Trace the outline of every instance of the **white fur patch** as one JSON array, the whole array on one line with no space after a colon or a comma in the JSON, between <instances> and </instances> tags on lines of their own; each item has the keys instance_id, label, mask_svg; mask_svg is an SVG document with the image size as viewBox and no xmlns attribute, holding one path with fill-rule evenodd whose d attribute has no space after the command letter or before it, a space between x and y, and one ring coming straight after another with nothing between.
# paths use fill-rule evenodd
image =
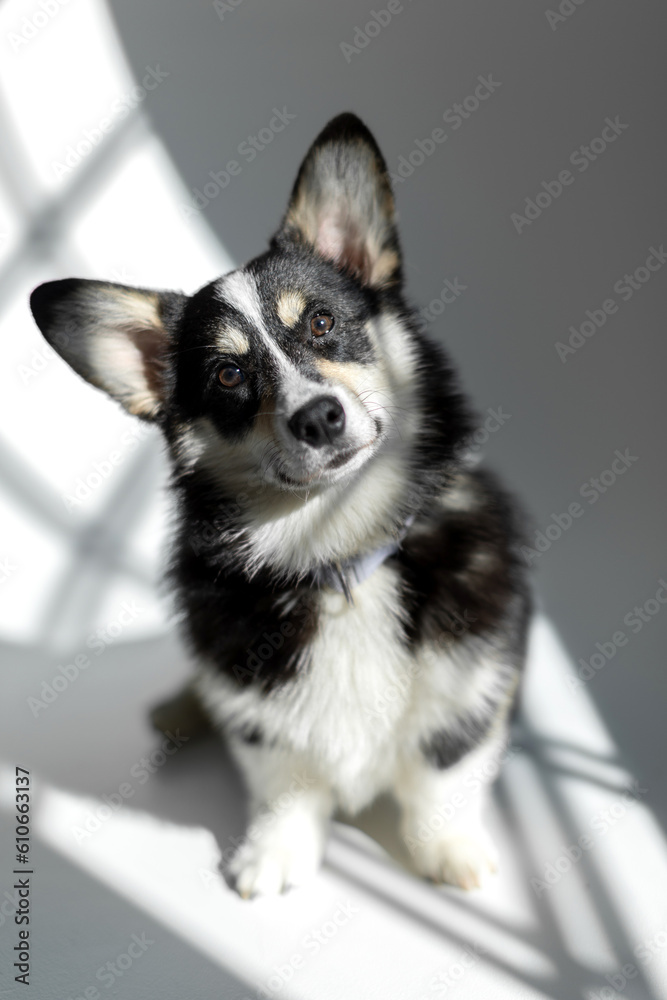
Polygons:
<instances>
[{"instance_id":1,"label":"white fur patch","mask_svg":"<svg viewBox=\"0 0 667 1000\"><path fill-rule=\"evenodd\" d=\"M251 796L251 820L248 834L233 857L228 869L235 878L237 891L245 898L258 894L274 894L294 885L299 885L311 878L318 868L325 845L328 822L333 806L333 795L327 783L317 779L306 768L301 758L289 752L274 750L270 753L232 738L228 743L245 777Z\"/></svg>"},{"instance_id":2,"label":"white fur patch","mask_svg":"<svg viewBox=\"0 0 667 1000\"><path fill-rule=\"evenodd\" d=\"M249 319L259 332L265 333L263 307L257 289L256 283L252 276L241 270L230 272L217 282L217 291L220 298L233 308Z\"/></svg>"},{"instance_id":3,"label":"white fur patch","mask_svg":"<svg viewBox=\"0 0 667 1000\"><path fill-rule=\"evenodd\" d=\"M506 732L501 723L486 740L450 769L438 770L416 755L397 776L394 792L402 808L401 831L415 870L421 875L467 889L478 887L497 869L498 859L496 848L482 825L482 817L489 787L501 765L506 743Z\"/></svg>"},{"instance_id":4,"label":"white fur patch","mask_svg":"<svg viewBox=\"0 0 667 1000\"><path fill-rule=\"evenodd\" d=\"M268 746L246 748L256 761L273 753L269 745L273 739L293 755L290 763L327 782L340 806L354 813L387 788L403 789L413 781L440 781L439 773L425 759L419 743L425 734L445 725L455 734L457 713L480 709L488 698L498 693L498 685L508 672L491 660L479 665L479 652L462 651L456 660L447 652L431 648L413 655L402 638L402 609L397 572L385 564L353 591L353 604L348 604L342 594L321 590L318 632L309 649L310 666L299 678L264 696L251 685L243 688L214 670L204 668L197 682L200 695L220 725L232 719L234 727L260 725Z\"/></svg>"},{"instance_id":5,"label":"white fur patch","mask_svg":"<svg viewBox=\"0 0 667 1000\"><path fill-rule=\"evenodd\" d=\"M269 334L265 323L264 308L259 295L254 277L241 269L230 273L219 280L217 284L217 292L222 301L234 308L249 320L282 371L294 370L294 367L275 341Z\"/></svg>"},{"instance_id":6,"label":"white fur patch","mask_svg":"<svg viewBox=\"0 0 667 1000\"><path fill-rule=\"evenodd\" d=\"M280 499L275 509L267 508L265 499L257 504L248 522L248 559L250 566L268 564L285 571L305 573L314 563L348 559L360 552L378 548L392 540L384 526L390 518L404 489L405 462L399 452L387 450L364 465L361 452L357 476L319 492L313 492L307 500L294 496L289 506Z\"/></svg>"},{"instance_id":7,"label":"white fur patch","mask_svg":"<svg viewBox=\"0 0 667 1000\"><path fill-rule=\"evenodd\" d=\"M393 692L405 692L409 689L410 659L401 637L401 608L395 571L383 566L354 591L354 605L348 605L342 594L323 592L318 633L310 649L311 666L301 678L264 697L251 687L241 689L212 671L204 671L197 686L209 708L221 722L232 717L235 724L259 724L269 741L274 737L304 761L310 773L325 778L340 805L352 811L360 808L389 784L396 765L397 743L394 730L407 705L405 693L394 701ZM372 717L389 692L386 709L374 723Z\"/></svg>"}]
</instances>

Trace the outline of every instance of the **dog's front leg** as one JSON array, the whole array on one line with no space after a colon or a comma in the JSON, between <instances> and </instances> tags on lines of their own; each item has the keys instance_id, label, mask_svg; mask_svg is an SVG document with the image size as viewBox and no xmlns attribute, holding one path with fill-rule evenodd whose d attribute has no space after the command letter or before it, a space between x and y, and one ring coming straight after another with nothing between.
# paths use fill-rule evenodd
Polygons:
<instances>
[{"instance_id":1,"label":"dog's front leg","mask_svg":"<svg viewBox=\"0 0 667 1000\"><path fill-rule=\"evenodd\" d=\"M257 895L276 894L311 879L319 867L324 849L329 821L333 807L332 791L302 757L275 747L244 743L233 737L228 743L243 772L250 795L250 820L243 841L229 864L227 872L240 895L245 898Z\"/></svg>"},{"instance_id":2,"label":"dog's front leg","mask_svg":"<svg viewBox=\"0 0 667 1000\"><path fill-rule=\"evenodd\" d=\"M419 754L405 761L395 784L394 793L402 808L402 833L416 872L436 882L443 882L469 889L481 885L486 876L497 870L497 851L483 824L482 813L488 794L488 788L496 775L504 752L504 741L498 734L449 767L438 768Z\"/></svg>"}]
</instances>

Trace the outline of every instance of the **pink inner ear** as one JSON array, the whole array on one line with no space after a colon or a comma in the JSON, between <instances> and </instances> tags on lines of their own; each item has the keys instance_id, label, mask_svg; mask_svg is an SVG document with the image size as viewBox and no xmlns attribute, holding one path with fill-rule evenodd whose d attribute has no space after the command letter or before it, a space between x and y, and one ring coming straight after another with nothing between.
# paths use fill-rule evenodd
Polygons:
<instances>
[{"instance_id":1,"label":"pink inner ear","mask_svg":"<svg viewBox=\"0 0 667 1000\"><path fill-rule=\"evenodd\" d=\"M339 212L324 215L319 221L317 238L315 246L318 252L326 258L356 274L363 279L369 278L368 267L367 250L363 237L354 223Z\"/></svg>"},{"instance_id":2,"label":"pink inner ear","mask_svg":"<svg viewBox=\"0 0 667 1000\"><path fill-rule=\"evenodd\" d=\"M345 226L338 212L334 214L326 215L319 221L316 245L318 252L328 259L338 262L344 257L347 235Z\"/></svg>"}]
</instances>

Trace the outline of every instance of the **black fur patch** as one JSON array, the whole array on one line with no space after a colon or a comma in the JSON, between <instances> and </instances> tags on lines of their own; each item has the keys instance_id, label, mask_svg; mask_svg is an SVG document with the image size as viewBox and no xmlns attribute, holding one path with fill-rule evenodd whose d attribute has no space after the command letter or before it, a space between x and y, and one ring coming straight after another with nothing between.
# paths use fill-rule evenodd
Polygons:
<instances>
[{"instance_id":1,"label":"black fur patch","mask_svg":"<svg viewBox=\"0 0 667 1000\"><path fill-rule=\"evenodd\" d=\"M317 626L314 593L308 586L279 586L266 572L249 580L242 570L242 559L232 547L224 530L225 520L219 520L215 530L208 533L211 495L195 487L186 489L182 501L182 523L170 575L175 588L178 608L183 614L183 629L193 651L236 681L242 687L255 683L267 692L307 668L308 662L305 652ZM216 496L218 515L224 508L224 500Z\"/></svg>"},{"instance_id":2,"label":"black fur patch","mask_svg":"<svg viewBox=\"0 0 667 1000\"><path fill-rule=\"evenodd\" d=\"M397 558L403 576L406 606L409 614L406 636L413 647L427 641L457 659L457 647L466 646L483 657L486 651L517 671L523 668L531 598L518 552L522 539L517 508L490 473L477 471L458 474L451 488L466 491L470 508L456 511L440 504L406 541ZM498 670L498 687L492 699L488 697L477 713L461 715L450 729L442 729L423 739L420 746L427 760L439 769L450 767L479 745L490 729L504 702L509 707L517 686L516 675ZM469 669L477 669L474 656Z\"/></svg>"},{"instance_id":3,"label":"black fur patch","mask_svg":"<svg viewBox=\"0 0 667 1000\"><path fill-rule=\"evenodd\" d=\"M422 740L419 747L428 761L438 769L444 769L452 766L460 761L466 754L479 745L488 732L494 717L492 712L488 712L486 716L478 717L470 715L459 721L460 728L453 732L449 732L443 729Z\"/></svg>"},{"instance_id":4,"label":"black fur patch","mask_svg":"<svg viewBox=\"0 0 667 1000\"><path fill-rule=\"evenodd\" d=\"M525 570L520 560L519 549L522 539L515 506L490 473L477 470L460 474L452 481L452 488L467 490L470 499L468 510L449 509L441 504L432 508L429 514L408 537L397 557L403 577L409 620L407 635L412 646L428 640L446 646L471 637L482 636L489 638L518 664L522 662L526 627L530 606Z\"/></svg>"},{"instance_id":5,"label":"black fur patch","mask_svg":"<svg viewBox=\"0 0 667 1000\"><path fill-rule=\"evenodd\" d=\"M248 745L252 745L259 746L264 744L265 740L263 732L260 726L256 725L251 726L247 725L235 728L233 722L228 724L228 730L230 734L235 736Z\"/></svg>"}]
</instances>

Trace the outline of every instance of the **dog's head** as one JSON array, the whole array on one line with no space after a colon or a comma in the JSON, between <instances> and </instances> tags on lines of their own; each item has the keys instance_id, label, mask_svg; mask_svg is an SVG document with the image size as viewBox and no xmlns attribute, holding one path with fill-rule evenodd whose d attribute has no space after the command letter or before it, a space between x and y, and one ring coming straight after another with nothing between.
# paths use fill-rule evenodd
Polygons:
<instances>
[{"instance_id":1,"label":"dog's head","mask_svg":"<svg viewBox=\"0 0 667 1000\"><path fill-rule=\"evenodd\" d=\"M204 467L238 490L255 477L281 491L320 490L355 473L390 441L406 432L408 381L413 370L412 341L402 320L400 258L389 178L379 149L365 126L351 114L335 118L314 142L299 171L282 225L264 254L190 296L78 279L50 282L36 288L31 299L32 314L46 339L80 375L115 398L131 413L162 425L180 471Z\"/></svg>"}]
</instances>

